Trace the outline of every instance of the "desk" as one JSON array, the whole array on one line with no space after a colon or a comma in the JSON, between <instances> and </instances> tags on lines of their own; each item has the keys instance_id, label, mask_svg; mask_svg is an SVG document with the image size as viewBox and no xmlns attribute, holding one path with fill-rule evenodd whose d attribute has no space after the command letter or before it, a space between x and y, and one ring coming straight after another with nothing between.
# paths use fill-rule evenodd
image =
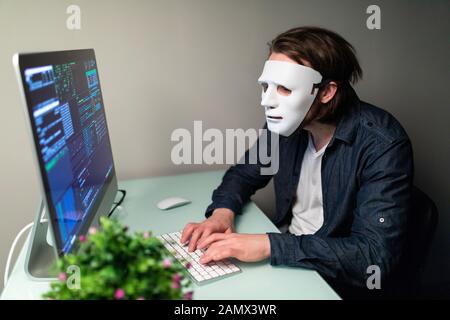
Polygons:
<instances>
[{"instance_id":1,"label":"desk","mask_svg":"<svg viewBox=\"0 0 450 320\"><path fill-rule=\"evenodd\" d=\"M127 196L123 204L123 209L117 213L119 220L129 226L131 232L150 230L155 234L159 234L181 230L187 222L198 222L204 220L204 210L210 202L212 192L219 184L223 175L223 171L186 174L176 176L158 177L124 181L119 183L119 187L127 190ZM298 268L271 266L267 260L259 263L236 263L243 271L236 275L210 283L194 287L194 299L339 299L339 297L317 272ZM42 294L48 290L49 282L35 282L28 279L24 270L24 262L29 239L27 239L19 255L8 282L1 295L1 299L39 299ZM243 215L236 218L236 231L243 233L255 233L278 232L277 228L270 221L257 207L254 203L250 202L243 210ZM166 211L162 211L155 207L159 200L171 196L180 196L192 200L191 204Z\"/></svg>"}]
</instances>

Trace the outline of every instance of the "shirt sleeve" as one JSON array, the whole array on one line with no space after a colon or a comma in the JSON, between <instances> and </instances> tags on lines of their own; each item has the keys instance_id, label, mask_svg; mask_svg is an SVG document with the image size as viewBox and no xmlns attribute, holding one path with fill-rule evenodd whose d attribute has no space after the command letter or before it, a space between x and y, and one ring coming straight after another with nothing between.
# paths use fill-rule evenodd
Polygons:
<instances>
[{"instance_id":1,"label":"shirt sleeve","mask_svg":"<svg viewBox=\"0 0 450 320\"><path fill-rule=\"evenodd\" d=\"M257 190L266 186L275 172L270 173L272 168L277 168L271 156L274 152L279 152L271 149L274 145L278 148L278 140L274 141L272 135L265 124L263 128L267 134L263 137L260 136L255 144L250 148L246 152L242 159L240 159L239 163L229 168L223 177L220 185L213 191L212 198L212 203L206 208L205 216L209 217L216 208L227 208L231 210L236 214L241 214L243 206ZM269 160L264 159L263 156Z\"/></svg>"}]
</instances>

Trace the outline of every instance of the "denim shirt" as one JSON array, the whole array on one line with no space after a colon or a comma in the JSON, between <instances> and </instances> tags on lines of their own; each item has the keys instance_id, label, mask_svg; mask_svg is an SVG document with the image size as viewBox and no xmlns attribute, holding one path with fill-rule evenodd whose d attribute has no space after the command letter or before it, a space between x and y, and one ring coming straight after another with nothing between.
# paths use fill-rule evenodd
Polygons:
<instances>
[{"instance_id":1,"label":"denim shirt","mask_svg":"<svg viewBox=\"0 0 450 320\"><path fill-rule=\"evenodd\" d=\"M399 265L404 247L413 176L413 158L411 145L408 136L397 120L384 110L359 100L356 94L347 111L339 120L333 137L326 149L322 161L322 184L324 223L315 234L301 235L278 233L268 233L271 250L270 261L272 265L281 265L314 269L324 276L352 286L366 286L366 280L370 275L368 267L374 265L379 267L382 281L391 275ZM276 215L273 222L278 225L284 222L290 222L301 170L301 163L308 141L307 132L299 127L290 137L279 137L279 171L274 175L261 175L260 170L263 165L259 161L255 164L237 164L227 170L219 187L214 190L211 203L206 210L206 217L210 216L215 208L229 208L236 214L241 214L242 207L257 190L264 187L273 177L276 197ZM271 147L269 138L267 148Z\"/></svg>"}]
</instances>

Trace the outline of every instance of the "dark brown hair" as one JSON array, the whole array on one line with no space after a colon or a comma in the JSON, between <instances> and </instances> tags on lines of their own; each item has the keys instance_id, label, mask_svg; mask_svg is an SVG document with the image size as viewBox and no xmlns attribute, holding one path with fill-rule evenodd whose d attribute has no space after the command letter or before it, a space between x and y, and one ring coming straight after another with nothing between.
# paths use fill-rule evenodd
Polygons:
<instances>
[{"instance_id":1,"label":"dark brown hair","mask_svg":"<svg viewBox=\"0 0 450 320\"><path fill-rule=\"evenodd\" d=\"M296 27L280 34L269 43L270 53L274 52L284 54L298 63L303 65L305 61L309 62L312 68L319 72L323 77L322 81L323 87L319 87L320 91L330 81L335 81L338 87L335 95L332 100L325 104L318 102L316 97L315 105L319 104L314 118L320 122L329 123L335 123L343 113L354 93L350 83L356 83L362 76L362 70L359 64L354 47L342 37L336 33L329 30L317 27Z\"/></svg>"}]
</instances>

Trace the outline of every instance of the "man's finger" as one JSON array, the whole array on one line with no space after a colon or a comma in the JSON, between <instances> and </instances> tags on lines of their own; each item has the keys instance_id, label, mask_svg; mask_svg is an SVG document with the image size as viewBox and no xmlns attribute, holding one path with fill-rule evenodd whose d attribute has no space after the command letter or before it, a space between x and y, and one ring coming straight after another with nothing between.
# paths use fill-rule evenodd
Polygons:
<instances>
[{"instance_id":1,"label":"man's finger","mask_svg":"<svg viewBox=\"0 0 450 320\"><path fill-rule=\"evenodd\" d=\"M198 248L201 249L209 246L213 243L217 241L223 240L227 238L227 234L221 233L215 233L213 234L212 234L203 240L199 243Z\"/></svg>"},{"instance_id":2,"label":"man's finger","mask_svg":"<svg viewBox=\"0 0 450 320\"><path fill-rule=\"evenodd\" d=\"M203 231L199 228L197 228L193 233L189 242L188 252L192 252L196 250L197 242L201 235Z\"/></svg>"},{"instance_id":3,"label":"man's finger","mask_svg":"<svg viewBox=\"0 0 450 320\"><path fill-rule=\"evenodd\" d=\"M204 230L200 238L199 239L197 244L197 248L199 249L204 248L200 246L201 243L213 233L212 229L208 228Z\"/></svg>"},{"instance_id":4,"label":"man's finger","mask_svg":"<svg viewBox=\"0 0 450 320\"><path fill-rule=\"evenodd\" d=\"M211 246L200 259L200 263L205 264L206 264L212 261L220 261L230 257L232 257L231 250L229 243L225 243L225 241L221 241L214 244L212 248Z\"/></svg>"},{"instance_id":5,"label":"man's finger","mask_svg":"<svg viewBox=\"0 0 450 320\"><path fill-rule=\"evenodd\" d=\"M213 260L212 256L205 254L200 258L199 262L202 264L207 264L212 261L213 261Z\"/></svg>"},{"instance_id":6,"label":"man's finger","mask_svg":"<svg viewBox=\"0 0 450 320\"><path fill-rule=\"evenodd\" d=\"M194 230L197 225L198 224L190 223L188 224L187 224L183 230L180 242L182 243L186 243L190 238Z\"/></svg>"}]
</instances>

